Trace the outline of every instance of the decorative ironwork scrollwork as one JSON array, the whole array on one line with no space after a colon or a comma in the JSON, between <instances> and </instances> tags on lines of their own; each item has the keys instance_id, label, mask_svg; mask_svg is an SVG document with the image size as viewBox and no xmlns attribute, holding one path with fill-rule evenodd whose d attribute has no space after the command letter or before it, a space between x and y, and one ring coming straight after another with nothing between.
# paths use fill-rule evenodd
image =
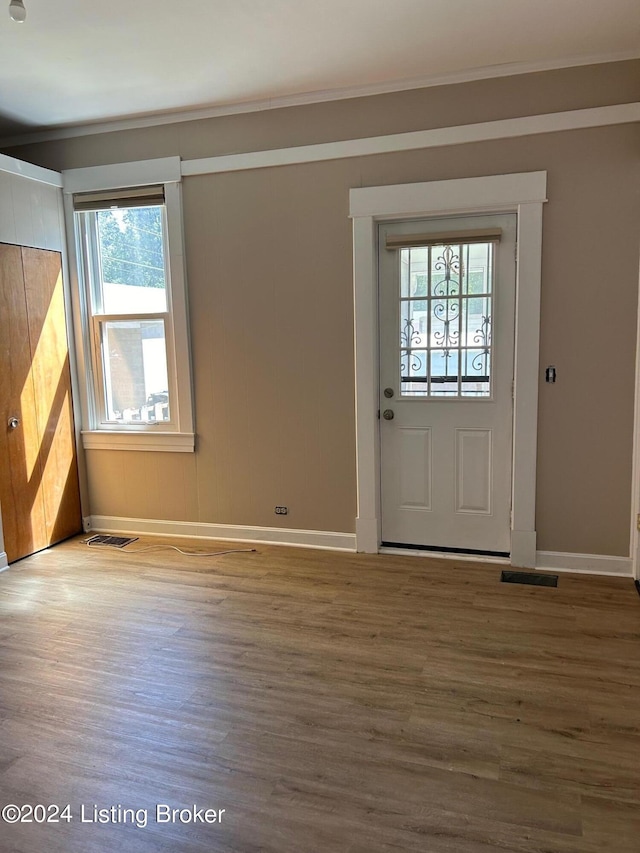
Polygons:
<instances>
[{"instance_id":1,"label":"decorative ironwork scrollwork","mask_svg":"<svg viewBox=\"0 0 640 853\"><path fill-rule=\"evenodd\" d=\"M419 332L415 328L411 319L406 319L405 322L404 327L401 331L401 346L407 347L418 346L422 343Z\"/></svg>"},{"instance_id":2,"label":"decorative ironwork scrollwork","mask_svg":"<svg viewBox=\"0 0 640 853\"><path fill-rule=\"evenodd\" d=\"M423 370L424 366L421 356L410 350L403 350L401 353L401 373L403 377L418 373L419 371Z\"/></svg>"},{"instance_id":3,"label":"decorative ironwork scrollwork","mask_svg":"<svg viewBox=\"0 0 640 853\"><path fill-rule=\"evenodd\" d=\"M444 271L444 278L433 285L433 295L441 297L456 296L459 294L459 279L461 272L461 266L460 255L454 252L452 246L446 245L443 250L442 255L438 256L433 268L437 272Z\"/></svg>"},{"instance_id":4,"label":"decorative ironwork scrollwork","mask_svg":"<svg viewBox=\"0 0 640 853\"><path fill-rule=\"evenodd\" d=\"M484 347L490 346L491 340L491 317L482 316L481 328L477 330L474 336L474 343L479 344Z\"/></svg>"},{"instance_id":5,"label":"decorative ironwork scrollwork","mask_svg":"<svg viewBox=\"0 0 640 853\"><path fill-rule=\"evenodd\" d=\"M452 326L459 317L459 305L457 300L446 300L434 303L433 313L436 319L443 323L443 330L435 330L433 333L433 338L437 346L442 348L444 357L448 359L451 354L449 350L458 346L460 332L458 327Z\"/></svg>"},{"instance_id":6,"label":"decorative ironwork scrollwork","mask_svg":"<svg viewBox=\"0 0 640 853\"><path fill-rule=\"evenodd\" d=\"M473 370L486 374L491 341L491 317L483 316L482 319L481 328L477 330L474 336L474 343L481 345L483 348L482 352L477 354L472 360L471 364Z\"/></svg>"},{"instance_id":7,"label":"decorative ironwork scrollwork","mask_svg":"<svg viewBox=\"0 0 640 853\"><path fill-rule=\"evenodd\" d=\"M428 254L416 261L416 270L410 269L412 285L407 296L407 281L401 287L400 299L403 315L400 324L400 369L403 394L430 396L488 396L490 392L492 353L492 293L477 293L478 283L469 279L463 286L466 274L464 261L468 256L467 244L442 245L428 249ZM489 257L487 271L481 270L483 280L492 275L492 259Z\"/></svg>"}]
</instances>

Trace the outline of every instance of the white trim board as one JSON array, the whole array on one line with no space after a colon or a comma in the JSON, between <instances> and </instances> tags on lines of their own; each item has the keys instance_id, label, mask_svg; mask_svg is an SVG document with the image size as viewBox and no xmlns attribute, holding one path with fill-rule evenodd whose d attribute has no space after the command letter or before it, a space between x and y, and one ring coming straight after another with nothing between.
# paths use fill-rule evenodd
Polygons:
<instances>
[{"instance_id":1,"label":"white trim board","mask_svg":"<svg viewBox=\"0 0 640 853\"><path fill-rule=\"evenodd\" d=\"M153 433L149 431L144 432L97 430L81 430L82 444L85 450L121 450L163 452L180 452L193 453L195 449L195 433L163 432Z\"/></svg>"},{"instance_id":2,"label":"white trim board","mask_svg":"<svg viewBox=\"0 0 640 853\"><path fill-rule=\"evenodd\" d=\"M640 58L640 52L634 50L548 60L507 63L434 75L426 75L393 81L322 90L208 107L179 110L172 112L113 119L32 132L27 132L0 140L0 145L7 147L134 129L158 126L213 118L221 116L240 114L342 100L498 78L569 68L634 60Z\"/></svg>"},{"instance_id":3,"label":"white trim board","mask_svg":"<svg viewBox=\"0 0 640 853\"><path fill-rule=\"evenodd\" d=\"M222 540L313 548L318 549L355 552L355 534L279 528L243 526L206 523L119 517L93 515L90 519L90 532L118 533L116 532L175 537Z\"/></svg>"},{"instance_id":4,"label":"white trim board","mask_svg":"<svg viewBox=\"0 0 640 853\"><path fill-rule=\"evenodd\" d=\"M43 183L56 187L62 188L62 175L59 173L0 153L0 171Z\"/></svg>"},{"instance_id":5,"label":"white trim board","mask_svg":"<svg viewBox=\"0 0 640 853\"><path fill-rule=\"evenodd\" d=\"M417 217L423 215L427 204L430 216L448 215L451 210L466 211L506 210L518 204L533 204L546 202L546 171L536 171L524 173L496 175L482 177L355 188L350 191L350 218L369 217L380 219L391 217Z\"/></svg>"},{"instance_id":6,"label":"white trim board","mask_svg":"<svg viewBox=\"0 0 640 853\"><path fill-rule=\"evenodd\" d=\"M535 495L536 483L538 378L542 233L542 209L546 196L546 171L475 178L351 189L350 214L353 220L354 272L354 318L356 394L357 549L375 554L379 549L381 540L378 362L378 292L376 251L378 222L399 217L427 217L500 211L518 213L518 258L516 288L512 506L511 565L532 568L536 565Z\"/></svg>"},{"instance_id":7,"label":"white trim board","mask_svg":"<svg viewBox=\"0 0 640 853\"><path fill-rule=\"evenodd\" d=\"M2 551L0 554L0 572L7 570L9 566L8 562L8 558L6 552Z\"/></svg>"},{"instance_id":8,"label":"white trim board","mask_svg":"<svg viewBox=\"0 0 640 853\"><path fill-rule=\"evenodd\" d=\"M189 338L186 275L181 188L180 157L170 157L66 170L62 173L65 220L69 256L75 350L79 375L87 380L79 384L80 417L75 422L83 425L81 438L84 450L136 450L156 452L194 452L195 444ZM170 391L174 395L172 431L166 431L157 425L138 425L134 428L118 429L99 429L100 415L93 401L99 396L90 355L92 346L89 331L89 310L74 221L73 193L99 190L158 184L164 184L168 246L168 255L173 333L172 345L166 350L173 374Z\"/></svg>"},{"instance_id":9,"label":"white trim board","mask_svg":"<svg viewBox=\"0 0 640 853\"><path fill-rule=\"evenodd\" d=\"M215 156L182 161L181 172L184 177L306 163L463 144L547 133L640 122L640 102L538 115L448 127L285 148Z\"/></svg>"},{"instance_id":10,"label":"white trim board","mask_svg":"<svg viewBox=\"0 0 640 853\"><path fill-rule=\"evenodd\" d=\"M536 551L536 569L554 571L582 573L633 578L632 563L631 558L625 557L545 551Z\"/></svg>"},{"instance_id":11,"label":"white trim board","mask_svg":"<svg viewBox=\"0 0 640 853\"><path fill-rule=\"evenodd\" d=\"M159 158L97 166L84 167L66 170L62 172L63 185L65 194L93 191L100 191L181 181L181 164L178 155L164 158Z\"/></svg>"}]
</instances>

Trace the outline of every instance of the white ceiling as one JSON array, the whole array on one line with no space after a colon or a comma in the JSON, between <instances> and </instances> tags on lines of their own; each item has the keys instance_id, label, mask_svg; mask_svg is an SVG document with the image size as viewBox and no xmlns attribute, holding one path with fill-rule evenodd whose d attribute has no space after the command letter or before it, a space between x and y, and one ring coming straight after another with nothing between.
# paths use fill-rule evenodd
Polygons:
<instances>
[{"instance_id":1,"label":"white ceiling","mask_svg":"<svg viewBox=\"0 0 640 853\"><path fill-rule=\"evenodd\" d=\"M7 11L0 11L0 133L4 135L28 128L51 127L211 106L217 107L322 92L329 96L354 87L372 90L405 81L425 82L444 75L473 74L494 66L517 64L511 70L559 66L596 59L640 56L640 0L224 0L24 0L28 19L23 25L10 21Z\"/></svg>"}]
</instances>

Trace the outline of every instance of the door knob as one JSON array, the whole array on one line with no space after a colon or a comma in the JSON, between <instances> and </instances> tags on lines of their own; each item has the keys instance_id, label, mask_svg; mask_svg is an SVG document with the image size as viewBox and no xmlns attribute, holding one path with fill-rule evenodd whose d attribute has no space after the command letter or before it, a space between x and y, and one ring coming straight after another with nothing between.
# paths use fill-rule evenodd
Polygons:
<instances>
[{"instance_id":1,"label":"door knob","mask_svg":"<svg viewBox=\"0 0 640 853\"><path fill-rule=\"evenodd\" d=\"M391 420L394 418L394 414L393 410L389 409L385 409L383 413L383 418L387 420Z\"/></svg>"},{"instance_id":2,"label":"door knob","mask_svg":"<svg viewBox=\"0 0 640 853\"><path fill-rule=\"evenodd\" d=\"M13 430L17 428L20 424L20 420L16 417L11 417L8 421L8 427Z\"/></svg>"}]
</instances>

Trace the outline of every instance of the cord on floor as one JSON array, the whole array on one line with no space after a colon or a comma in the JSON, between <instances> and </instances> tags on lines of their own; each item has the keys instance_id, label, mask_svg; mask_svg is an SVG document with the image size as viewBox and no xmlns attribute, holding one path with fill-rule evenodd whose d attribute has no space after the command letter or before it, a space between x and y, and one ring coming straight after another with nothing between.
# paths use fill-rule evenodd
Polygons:
<instances>
[{"instance_id":1,"label":"cord on floor","mask_svg":"<svg viewBox=\"0 0 640 853\"><path fill-rule=\"evenodd\" d=\"M185 556L202 557L214 557L234 553L243 553L256 552L258 549L233 549L222 551L209 553L186 551L175 546L166 544L161 544L148 546L141 548L130 549L115 545L111 545L103 543L98 543L92 544L91 539L83 541L89 547L108 547L115 548L126 553L141 553L145 551L171 549Z\"/></svg>"}]
</instances>

